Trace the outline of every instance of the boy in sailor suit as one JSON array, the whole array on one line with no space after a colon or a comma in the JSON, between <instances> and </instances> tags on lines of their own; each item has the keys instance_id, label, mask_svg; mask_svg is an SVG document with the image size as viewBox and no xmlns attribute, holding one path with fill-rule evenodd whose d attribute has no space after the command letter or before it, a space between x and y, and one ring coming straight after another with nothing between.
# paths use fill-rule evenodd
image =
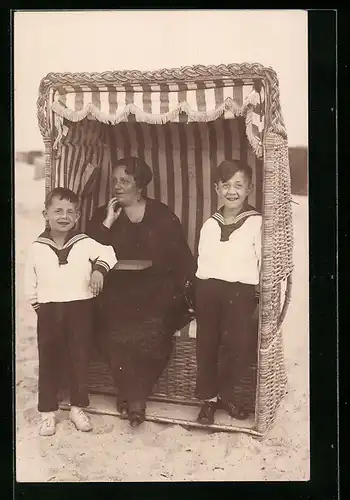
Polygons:
<instances>
[{"instance_id":1,"label":"boy in sailor suit","mask_svg":"<svg viewBox=\"0 0 350 500\"><path fill-rule=\"evenodd\" d=\"M261 252L261 236L262 216L246 201L252 189L252 170L248 165L232 160L224 160L214 171L215 188L219 198L223 200L223 206L205 222L201 230L198 251L198 265L196 274L197 366L196 397L203 402L197 421L203 424L213 424L216 409L223 406L233 418L245 419L248 415L245 409L237 407L232 399L233 389L244 378L257 350L257 326L254 314L257 308L256 287L259 283Z\"/></svg>"},{"instance_id":2,"label":"boy in sailor suit","mask_svg":"<svg viewBox=\"0 0 350 500\"><path fill-rule=\"evenodd\" d=\"M58 393L63 359L67 359L71 408L70 418L78 430L87 431L92 429L91 422L83 410L89 403L86 381L90 343L92 332L92 299L98 295L102 289L105 275L117 262L113 248L109 246L104 246L84 234L73 230L79 218L79 200L75 193L65 188L55 188L47 196L43 213L48 227L32 244L29 252L25 275L25 292L38 316L37 325L37 335L39 362L38 409L42 416L40 434L44 436L54 435L56 428L55 412L58 408Z\"/></svg>"}]
</instances>

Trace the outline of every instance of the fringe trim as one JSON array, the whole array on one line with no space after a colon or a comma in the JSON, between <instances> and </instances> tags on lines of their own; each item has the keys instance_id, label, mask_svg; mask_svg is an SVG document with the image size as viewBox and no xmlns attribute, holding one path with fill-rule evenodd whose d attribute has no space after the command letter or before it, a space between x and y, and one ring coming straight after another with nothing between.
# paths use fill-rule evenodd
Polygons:
<instances>
[{"instance_id":1,"label":"fringe trim","mask_svg":"<svg viewBox=\"0 0 350 500\"><path fill-rule=\"evenodd\" d=\"M258 158L262 158L263 156L263 146L262 137L256 136L253 132L253 122L252 118L254 113L253 109L250 107L246 114L246 121L245 119L246 127L246 134L249 142L254 152Z\"/></svg>"},{"instance_id":2,"label":"fringe trim","mask_svg":"<svg viewBox=\"0 0 350 500\"><path fill-rule=\"evenodd\" d=\"M180 102L174 109L162 114L157 114L147 113L132 103L125 106L122 111L117 112L114 116L105 113L91 103L79 111L66 108L59 101L55 101L51 107L54 112L61 120L66 119L73 122L78 122L91 115L100 122L108 124L117 124L127 120L128 115L134 114L137 121L152 124L164 124L170 121L174 121L181 113L185 113L188 117L188 122L205 122L214 121L227 111L232 112L233 116L238 116L242 114L242 109L232 98L228 97L220 106L212 110L202 112L198 111L192 110L186 101ZM60 131L55 143L56 147L62 136L62 128L63 122L57 120L56 129L58 125Z\"/></svg>"},{"instance_id":3,"label":"fringe trim","mask_svg":"<svg viewBox=\"0 0 350 500\"><path fill-rule=\"evenodd\" d=\"M264 94L262 90L260 93L254 90L246 97L246 98L243 103L242 107L242 111L246 111L247 108L251 106L255 106L259 104L264 102Z\"/></svg>"},{"instance_id":4,"label":"fringe trim","mask_svg":"<svg viewBox=\"0 0 350 500\"><path fill-rule=\"evenodd\" d=\"M241 108L230 96L219 106L213 110L203 111L196 111L191 108L187 101L180 102L174 109L170 110L166 113L158 114L147 113L132 103L127 105L113 116L103 112L91 103L86 106L82 109L77 111L66 107L58 101L52 103L51 108L55 116L55 127L57 130L57 136L52 149L58 150L62 138L65 134L63 120L66 119L72 122L79 122L86 118L92 117L100 122L107 124L116 124L127 121L127 117L131 114L134 114L137 121L152 124L164 124L170 121L176 121L181 112L187 115L189 123L198 122L206 122L215 121L226 112L231 112L233 117L246 115L246 133L250 144L257 157L261 158L263 155L263 149L262 138L255 135L252 130L253 120L253 107L261 102L261 95L257 91L253 90L246 98Z\"/></svg>"},{"instance_id":5,"label":"fringe trim","mask_svg":"<svg viewBox=\"0 0 350 500\"><path fill-rule=\"evenodd\" d=\"M264 102L264 94L262 90L260 93L255 90L253 90L247 97L244 102L242 108L242 112L246 114L246 134L250 144L253 150L258 158L263 158L263 149L262 132L260 132L260 136L255 135L253 132L253 118L254 112L253 107Z\"/></svg>"},{"instance_id":6,"label":"fringe trim","mask_svg":"<svg viewBox=\"0 0 350 500\"><path fill-rule=\"evenodd\" d=\"M55 113L54 120L54 125L57 131L57 136L55 140L53 145L53 149L57 149L63 136L63 116L57 113Z\"/></svg>"}]
</instances>

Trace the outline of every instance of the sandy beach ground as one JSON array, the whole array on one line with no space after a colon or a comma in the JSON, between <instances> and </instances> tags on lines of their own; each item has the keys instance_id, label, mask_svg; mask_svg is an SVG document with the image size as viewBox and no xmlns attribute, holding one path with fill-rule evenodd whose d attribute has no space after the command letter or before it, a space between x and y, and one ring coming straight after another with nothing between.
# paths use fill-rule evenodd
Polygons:
<instances>
[{"instance_id":1,"label":"sandy beach ground","mask_svg":"<svg viewBox=\"0 0 350 500\"><path fill-rule=\"evenodd\" d=\"M29 244L43 228L42 210L44 194L44 180L33 180L33 166L17 163L15 176L16 196L16 420L16 473L18 482L71 482L168 481L303 481L309 479L309 409L308 270L308 230L307 225L308 197L293 197L297 204L293 204L295 236L295 270L293 278L293 295L283 329L288 380L288 392L279 410L275 425L263 443L247 435L238 433L211 433L201 430L188 431L178 426L147 422L138 429L130 429L128 423L112 416L92 415L93 431L86 434L77 432L67 418L67 412L61 412L59 416L60 421L56 435L49 438L39 438L38 433L39 415L37 411L37 375L36 316L24 300L22 286L23 265Z\"/></svg>"}]
</instances>

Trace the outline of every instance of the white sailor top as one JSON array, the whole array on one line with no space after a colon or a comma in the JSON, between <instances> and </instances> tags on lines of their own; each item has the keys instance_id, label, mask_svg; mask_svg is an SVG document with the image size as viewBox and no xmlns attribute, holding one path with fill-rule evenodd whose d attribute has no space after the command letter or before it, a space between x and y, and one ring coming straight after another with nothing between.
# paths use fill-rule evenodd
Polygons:
<instances>
[{"instance_id":1,"label":"white sailor top","mask_svg":"<svg viewBox=\"0 0 350 500\"><path fill-rule=\"evenodd\" d=\"M25 294L32 305L36 310L40 303L61 302L90 299L93 295L89 285L92 271L99 270L104 276L117 262L113 247L103 245L83 233L70 232L63 247L59 249L51 237L49 230L45 230L32 244L28 254L25 272Z\"/></svg>"},{"instance_id":2,"label":"white sailor top","mask_svg":"<svg viewBox=\"0 0 350 500\"><path fill-rule=\"evenodd\" d=\"M223 216L223 207L211 216L204 224L201 230L198 251L198 265L196 275L199 279L217 279L229 282L239 282L258 286L261 263L261 239L262 215L249 205L245 205L232 224L226 225Z\"/></svg>"}]
</instances>

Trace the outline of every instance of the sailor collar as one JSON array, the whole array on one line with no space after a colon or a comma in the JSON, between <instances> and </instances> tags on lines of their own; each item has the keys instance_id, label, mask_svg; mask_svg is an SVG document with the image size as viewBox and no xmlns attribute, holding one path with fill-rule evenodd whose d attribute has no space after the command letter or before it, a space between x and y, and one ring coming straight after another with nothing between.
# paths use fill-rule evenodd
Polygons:
<instances>
[{"instance_id":1,"label":"sailor collar","mask_svg":"<svg viewBox=\"0 0 350 500\"><path fill-rule=\"evenodd\" d=\"M246 204L235 218L231 224L226 224L224 219L223 212L224 207L221 207L218 211L214 213L211 217L218 222L221 230L221 236L220 241L228 241L231 234L236 230L240 228L249 217L253 216L262 215L257 211L250 205Z\"/></svg>"},{"instance_id":2,"label":"sailor collar","mask_svg":"<svg viewBox=\"0 0 350 500\"><path fill-rule=\"evenodd\" d=\"M66 237L66 240L62 248L58 248L57 243L52 239L49 228L39 235L35 242L47 245L56 253L59 261L59 265L64 265L68 263L67 259L70 251L75 244L80 240L88 238L86 234L75 231L69 231Z\"/></svg>"}]
</instances>

